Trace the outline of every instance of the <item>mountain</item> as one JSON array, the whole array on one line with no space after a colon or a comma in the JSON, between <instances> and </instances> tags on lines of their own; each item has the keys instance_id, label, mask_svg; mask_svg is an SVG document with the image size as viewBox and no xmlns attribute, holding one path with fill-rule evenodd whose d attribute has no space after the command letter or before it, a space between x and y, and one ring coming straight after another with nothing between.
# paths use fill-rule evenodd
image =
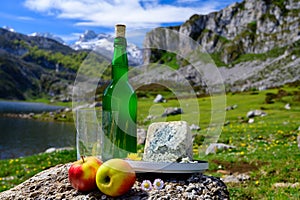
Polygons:
<instances>
[{"instance_id":1,"label":"mountain","mask_svg":"<svg viewBox=\"0 0 300 200\"><path fill-rule=\"evenodd\" d=\"M37 33L26 35L14 31L10 28L0 28L0 99L6 99L23 100L41 98L47 98L56 101L70 101L73 93L75 79L78 75L77 72L80 67L89 67L84 72L84 77L80 74L80 79L90 81L89 76L99 76L98 85L106 84L110 76L110 67L103 74L99 75L99 69L106 69L110 62L113 50L113 37L105 34L96 34L92 31L85 32L74 45L73 48L63 43L62 40L49 33ZM138 47L129 43L128 46L128 57L131 65L138 65L142 60L142 54Z\"/></svg>"},{"instance_id":2,"label":"mountain","mask_svg":"<svg viewBox=\"0 0 300 200\"><path fill-rule=\"evenodd\" d=\"M52 39L62 44L65 44L64 40L61 38L50 33L43 33L35 32L31 34L29 34L29 36L36 37L36 36L43 37L47 38Z\"/></svg>"},{"instance_id":3,"label":"mountain","mask_svg":"<svg viewBox=\"0 0 300 200\"><path fill-rule=\"evenodd\" d=\"M300 0L281 1L275 0L246 0L240 3L235 3L219 11L204 15L194 15L180 26L168 27L168 29L177 32L178 36L171 38L168 32L159 28L155 29L148 33L145 39L145 46L154 46L169 45L181 51L182 55L187 55L195 48L194 43L182 41L180 34L190 38L203 48L209 54L216 64L228 91L240 91L254 89L263 89L273 87L300 80ZM196 71L191 65L178 55L169 54L166 57L166 52L158 49L150 49L145 54L145 63L172 63L176 62L175 68L179 67L180 73L184 75L195 86L199 85L206 87L201 76L195 77Z\"/></svg>"},{"instance_id":4,"label":"mountain","mask_svg":"<svg viewBox=\"0 0 300 200\"><path fill-rule=\"evenodd\" d=\"M113 46L114 36L107 34L96 34L94 31L88 30L83 33L75 43L71 45L72 48L76 50L84 49L97 51L99 53L105 56L110 60L111 60L113 53ZM143 61L143 59L142 50L138 48L135 44L129 43L127 45L127 50L129 65L136 66L136 65L140 65Z\"/></svg>"},{"instance_id":5,"label":"mountain","mask_svg":"<svg viewBox=\"0 0 300 200\"><path fill-rule=\"evenodd\" d=\"M85 51L77 51L52 39L38 36L29 36L7 30L0 28L0 99L13 99L22 100L45 97L50 97L54 99L65 100L69 100L72 93L72 87L76 76L76 72L82 62L89 52Z\"/></svg>"},{"instance_id":6,"label":"mountain","mask_svg":"<svg viewBox=\"0 0 300 200\"><path fill-rule=\"evenodd\" d=\"M16 32L15 31L12 27L7 26L3 26L3 29L5 29L12 32Z\"/></svg>"},{"instance_id":7,"label":"mountain","mask_svg":"<svg viewBox=\"0 0 300 200\"><path fill-rule=\"evenodd\" d=\"M201 92L209 92L206 80L210 79L214 85L219 83L213 78L215 73L200 74L192 64L195 43L202 47L214 62L224 82L227 91L261 90L278 86L288 83L300 82L300 0L246 0L239 3L235 3L219 11L204 15L194 15L181 25L165 28L156 28L146 34L143 51L133 44L128 43L128 55L131 65L137 65L143 62L170 65L174 70L170 72L154 70L140 73L136 76L138 72L134 71L136 78L142 81L150 80L154 82L163 76L168 84L181 83L181 77L186 78L192 86ZM95 51L104 55L96 60L106 66L107 66L111 58L113 47L113 37L106 34L97 34L92 31L86 31L71 47L63 44L44 34L37 34L30 36L18 33L10 28L0 28L0 99L16 99L20 100L38 98L51 98L55 100L70 100L77 71L86 58L91 52ZM169 52L160 46L170 46L174 51ZM190 37L193 42L183 40L181 36ZM95 71L89 71L88 74L95 74ZM178 33L172 35L168 30ZM93 62L86 63L94 66ZM105 72L105 76L111 74Z\"/></svg>"}]
</instances>

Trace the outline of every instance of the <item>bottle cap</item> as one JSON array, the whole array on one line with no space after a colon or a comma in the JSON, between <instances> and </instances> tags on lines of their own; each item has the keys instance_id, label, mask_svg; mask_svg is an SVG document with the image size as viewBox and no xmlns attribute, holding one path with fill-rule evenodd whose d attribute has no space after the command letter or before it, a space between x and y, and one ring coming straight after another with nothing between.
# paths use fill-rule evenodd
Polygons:
<instances>
[{"instance_id":1,"label":"bottle cap","mask_svg":"<svg viewBox=\"0 0 300 200\"><path fill-rule=\"evenodd\" d=\"M115 27L115 31L116 37L125 37L125 34L126 26L122 24L117 24Z\"/></svg>"}]
</instances>

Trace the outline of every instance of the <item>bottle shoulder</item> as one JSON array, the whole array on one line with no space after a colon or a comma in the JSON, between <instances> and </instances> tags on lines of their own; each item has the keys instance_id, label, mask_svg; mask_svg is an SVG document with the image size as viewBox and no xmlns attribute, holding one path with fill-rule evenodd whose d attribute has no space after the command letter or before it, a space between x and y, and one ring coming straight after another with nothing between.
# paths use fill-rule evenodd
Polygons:
<instances>
[{"instance_id":1,"label":"bottle shoulder","mask_svg":"<svg viewBox=\"0 0 300 200\"><path fill-rule=\"evenodd\" d=\"M115 81L113 79L105 89L104 92L104 96L107 95L112 95L113 91L117 91L116 95L118 93L124 94L122 93L128 93L132 94L136 92L134 90L133 88L129 82L127 81Z\"/></svg>"}]
</instances>

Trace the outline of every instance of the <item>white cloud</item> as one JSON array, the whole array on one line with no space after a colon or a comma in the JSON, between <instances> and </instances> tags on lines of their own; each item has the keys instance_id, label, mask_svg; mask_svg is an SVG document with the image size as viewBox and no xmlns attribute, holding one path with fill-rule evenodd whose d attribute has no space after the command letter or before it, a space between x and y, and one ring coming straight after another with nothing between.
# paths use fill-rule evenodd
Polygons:
<instances>
[{"instance_id":1,"label":"white cloud","mask_svg":"<svg viewBox=\"0 0 300 200\"><path fill-rule=\"evenodd\" d=\"M199 0L177 0L177 3L194 3L199 2Z\"/></svg>"},{"instance_id":2,"label":"white cloud","mask_svg":"<svg viewBox=\"0 0 300 200\"><path fill-rule=\"evenodd\" d=\"M35 18L27 16L21 16L13 14L8 13L4 13L0 12L0 18L5 19L11 20L26 21L31 21L35 20Z\"/></svg>"},{"instance_id":3,"label":"white cloud","mask_svg":"<svg viewBox=\"0 0 300 200\"><path fill-rule=\"evenodd\" d=\"M193 6L178 6L173 5L159 4L157 0L82 0L26 0L24 4L27 8L36 11L57 16L59 18L75 19L78 21L75 25L82 26L101 26L110 27L114 24L119 23L125 23L130 28L139 28L156 27L163 23L185 22L189 17L196 13L201 14L205 14L216 10L216 5L208 2L204 3L198 3ZM193 0L178 0L181 1L195 1Z\"/></svg>"},{"instance_id":4,"label":"white cloud","mask_svg":"<svg viewBox=\"0 0 300 200\"><path fill-rule=\"evenodd\" d=\"M27 21L31 21L36 20L34 18L26 16L17 16L16 18L20 20Z\"/></svg>"}]
</instances>

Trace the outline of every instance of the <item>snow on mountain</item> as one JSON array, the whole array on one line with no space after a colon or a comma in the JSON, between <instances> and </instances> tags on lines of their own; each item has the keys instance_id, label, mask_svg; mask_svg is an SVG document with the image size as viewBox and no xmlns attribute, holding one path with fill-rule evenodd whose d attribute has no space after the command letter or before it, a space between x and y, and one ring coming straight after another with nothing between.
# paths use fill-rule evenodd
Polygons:
<instances>
[{"instance_id":1,"label":"snow on mountain","mask_svg":"<svg viewBox=\"0 0 300 200\"><path fill-rule=\"evenodd\" d=\"M71 47L76 50L85 49L95 50L110 59L111 59L113 54L113 44L114 38L112 35L100 33L101 34L97 34L93 31L89 30L87 30L79 37L78 41L75 42ZM139 65L143 62L143 58L142 51L139 47L134 44L128 42L127 47L127 52L128 56L129 64L134 66Z\"/></svg>"},{"instance_id":2,"label":"snow on mountain","mask_svg":"<svg viewBox=\"0 0 300 200\"><path fill-rule=\"evenodd\" d=\"M27 35L30 36L34 37L36 36L43 37L47 38L52 39L62 44L65 44L64 40L59 37L54 35L50 33L44 33L34 32L34 33Z\"/></svg>"},{"instance_id":3,"label":"snow on mountain","mask_svg":"<svg viewBox=\"0 0 300 200\"><path fill-rule=\"evenodd\" d=\"M7 26L3 26L2 28L7 30L11 32L17 32L11 27Z\"/></svg>"}]
</instances>

